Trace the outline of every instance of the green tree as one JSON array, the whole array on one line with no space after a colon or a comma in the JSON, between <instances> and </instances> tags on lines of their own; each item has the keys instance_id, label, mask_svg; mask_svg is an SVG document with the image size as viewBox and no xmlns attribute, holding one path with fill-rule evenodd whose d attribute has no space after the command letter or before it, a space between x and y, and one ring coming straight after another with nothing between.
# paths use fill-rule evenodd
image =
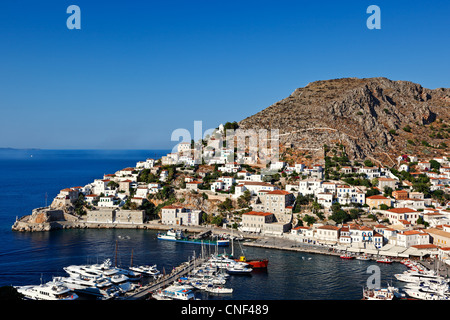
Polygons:
<instances>
[{"instance_id":1,"label":"green tree","mask_svg":"<svg viewBox=\"0 0 450 320\"><path fill-rule=\"evenodd\" d=\"M216 224L214 225L221 226L223 223L223 217L221 215L217 215L212 218L211 223Z\"/></svg>"},{"instance_id":2,"label":"green tree","mask_svg":"<svg viewBox=\"0 0 450 320\"><path fill-rule=\"evenodd\" d=\"M307 223L308 227L309 226L315 223L318 220L315 217L311 216L310 216L307 214L306 213L303 219L303 221Z\"/></svg>"},{"instance_id":3,"label":"green tree","mask_svg":"<svg viewBox=\"0 0 450 320\"><path fill-rule=\"evenodd\" d=\"M330 219L334 221L338 224L340 224L350 220L350 215L345 211L341 209L339 209L330 216Z\"/></svg>"},{"instance_id":4,"label":"green tree","mask_svg":"<svg viewBox=\"0 0 450 320\"><path fill-rule=\"evenodd\" d=\"M223 211L231 211L233 208L233 204L230 198L226 198L226 200L219 204L218 207L219 211L225 212Z\"/></svg>"}]
</instances>

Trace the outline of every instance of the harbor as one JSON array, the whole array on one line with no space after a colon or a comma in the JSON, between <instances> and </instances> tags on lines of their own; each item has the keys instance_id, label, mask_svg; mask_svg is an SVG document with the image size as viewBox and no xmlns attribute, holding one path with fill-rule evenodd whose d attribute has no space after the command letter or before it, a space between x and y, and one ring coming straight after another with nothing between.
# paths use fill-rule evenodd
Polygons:
<instances>
[{"instance_id":1,"label":"harbor","mask_svg":"<svg viewBox=\"0 0 450 320\"><path fill-rule=\"evenodd\" d=\"M380 268L382 286L389 282L396 288L404 288L407 284L397 279L396 276L412 269L401 262L406 259L392 258L393 263L376 263L376 257L371 257L367 260L359 260L355 254L350 260L340 258L345 252L330 251L328 247L296 244L288 240L274 237L243 241L234 241L227 247L202 246L198 244L158 240L158 230L123 230L105 229L97 230L88 229L57 231L45 234L45 239L34 232L21 237L31 239L35 244L39 242L55 245L47 250L40 250L14 253L26 263L16 267L14 275L8 278L22 277L27 274L25 267L27 261L35 261L33 269L40 273L34 276L31 272L24 281L19 278L11 283L21 285L37 284L43 278L43 283L53 282L53 278L69 276L63 268L83 265L103 265L107 259L106 253L110 252L109 268L129 269L141 266L155 266L159 272L155 277L142 275L133 281L128 281L131 285L122 285L122 293L105 300L138 300L155 299L152 295L168 288L172 291L174 283L186 286L194 295L194 299L207 300L253 300L257 299L280 300L321 300L326 299L349 300L360 300L363 296L363 289L368 278L367 269L374 264ZM225 254L227 257L233 255L237 261L242 254L250 261L265 259L269 261L266 268L253 270L246 275L229 273L224 270L228 275L226 282L222 284L224 292L228 289L231 293L215 293L193 287L197 282L193 282L191 277L195 269L201 266L211 268L202 264L213 257ZM435 264L427 265L431 260L410 259L419 264L424 272L443 268ZM82 299L86 299L82 292L74 292ZM68 252L79 252L68 259ZM98 246L89 246L87 241ZM88 300L98 298L91 295ZM47 252L52 252L51 258ZM85 259L85 264L79 263Z\"/></svg>"}]
</instances>

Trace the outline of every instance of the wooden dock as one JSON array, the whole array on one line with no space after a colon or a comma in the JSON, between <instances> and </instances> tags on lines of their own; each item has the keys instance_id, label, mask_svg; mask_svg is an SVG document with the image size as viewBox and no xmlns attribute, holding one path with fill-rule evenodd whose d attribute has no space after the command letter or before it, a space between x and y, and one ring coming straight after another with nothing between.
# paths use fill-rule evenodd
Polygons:
<instances>
[{"instance_id":1,"label":"wooden dock","mask_svg":"<svg viewBox=\"0 0 450 320\"><path fill-rule=\"evenodd\" d=\"M204 262L205 259L200 258L195 260L191 260L183 263L179 266L173 269L171 273L160 277L155 281L148 284L137 289L130 293L128 293L121 299L128 300L140 300L148 298L151 294L160 289L168 286L172 284L180 278L186 275L198 265Z\"/></svg>"}]
</instances>

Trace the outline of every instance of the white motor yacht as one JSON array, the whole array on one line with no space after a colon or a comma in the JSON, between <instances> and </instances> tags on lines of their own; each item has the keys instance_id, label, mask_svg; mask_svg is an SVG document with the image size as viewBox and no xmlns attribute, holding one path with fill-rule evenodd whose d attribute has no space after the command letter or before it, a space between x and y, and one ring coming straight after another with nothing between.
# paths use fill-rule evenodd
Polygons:
<instances>
[{"instance_id":1,"label":"white motor yacht","mask_svg":"<svg viewBox=\"0 0 450 320\"><path fill-rule=\"evenodd\" d=\"M56 280L64 283L70 289L77 292L96 296L101 297L105 299L109 299L117 296L120 294L120 290L108 279L103 277L99 277L96 279L91 279L85 278L80 275L76 275L68 277L55 277Z\"/></svg>"},{"instance_id":2,"label":"white motor yacht","mask_svg":"<svg viewBox=\"0 0 450 320\"><path fill-rule=\"evenodd\" d=\"M417 289L413 289L409 288L404 290L408 296L418 299L423 300L450 300L450 298L446 295L442 293L436 293L428 292L425 290L421 288Z\"/></svg>"},{"instance_id":3,"label":"white motor yacht","mask_svg":"<svg viewBox=\"0 0 450 320\"><path fill-rule=\"evenodd\" d=\"M405 272L398 274L394 275L397 280L405 282L412 282L416 283L426 281L435 281L440 282L444 280L445 282L445 279L439 275L432 271L425 272L417 271L405 271Z\"/></svg>"},{"instance_id":4,"label":"white motor yacht","mask_svg":"<svg viewBox=\"0 0 450 320\"><path fill-rule=\"evenodd\" d=\"M78 295L70 290L67 286L60 282L54 280L44 284L37 285L33 285L19 286L15 287L19 293L23 294L26 299L37 300L74 300L78 299Z\"/></svg>"},{"instance_id":5,"label":"white motor yacht","mask_svg":"<svg viewBox=\"0 0 450 320\"><path fill-rule=\"evenodd\" d=\"M141 273L148 276L151 276L155 277L160 274L160 272L157 268L157 267L156 263L155 265L146 265L130 267L129 269L133 271Z\"/></svg>"},{"instance_id":6,"label":"white motor yacht","mask_svg":"<svg viewBox=\"0 0 450 320\"><path fill-rule=\"evenodd\" d=\"M229 294L233 292L233 289L231 288L226 288L221 286L213 285L207 285L205 289L204 290L211 293L224 294Z\"/></svg>"},{"instance_id":7,"label":"white motor yacht","mask_svg":"<svg viewBox=\"0 0 450 320\"><path fill-rule=\"evenodd\" d=\"M252 272L252 268L248 268L248 267L235 264L236 265L231 265L226 268L226 271L230 274L249 274Z\"/></svg>"},{"instance_id":8,"label":"white motor yacht","mask_svg":"<svg viewBox=\"0 0 450 320\"><path fill-rule=\"evenodd\" d=\"M122 274L116 274L112 276L111 275L110 280L115 284L122 283L128 281L129 279L126 275Z\"/></svg>"},{"instance_id":9,"label":"white motor yacht","mask_svg":"<svg viewBox=\"0 0 450 320\"><path fill-rule=\"evenodd\" d=\"M195 296L192 290L183 287L183 286L176 285L172 285L164 289L158 291L153 294L152 297L159 300L194 300Z\"/></svg>"}]
</instances>

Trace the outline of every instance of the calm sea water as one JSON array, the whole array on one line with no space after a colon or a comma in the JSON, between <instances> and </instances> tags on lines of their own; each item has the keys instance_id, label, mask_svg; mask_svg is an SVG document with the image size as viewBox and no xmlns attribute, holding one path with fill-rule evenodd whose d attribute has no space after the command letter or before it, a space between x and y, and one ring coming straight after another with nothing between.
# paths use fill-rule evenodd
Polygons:
<instances>
[{"instance_id":1,"label":"calm sea water","mask_svg":"<svg viewBox=\"0 0 450 320\"><path fill-rule=\"evenodd\" d=\"M169 152L165 150L96 151L86 150L43 150L21 151L0 151L0 173L3 179L0 186L0 285L15 285L38 284L41 277L46 281L50 281L53 276L67 276L62 267L72 264L97 263L109 258L123 266L129 266L133 257L133 264L157 264L159 269L169 271L194 254L199 255L201 247L197 245L156 240L157 232L152 230L119 230L115 229L101 230L64 230L35 233L22 233L10 231L16 217L30 214L33 208L45 205L45 194L48 193L48 203L62 188L83 185L102 177L104 173L111 173L128 166L134 166L136 162L151 157L159 157ZM338 257L248 247L242 246L247 257L264 257L270 260L267 271L253 272L251 276L231 276L227 285L234 288L233 294L223 296L202 294L201 299L278 300L298 299L303 300L359 300L362 296L362 289L368 278L367 268L376 262L342 260ZM400 264L385 265L377 264L381 268L382 285L388 281L399 286L392 274L403 272L407 268ZM235 252L240 253L241 248L235 244ZM116 241L119 246L115 256Z\"/></svg>"}]
</instances>

